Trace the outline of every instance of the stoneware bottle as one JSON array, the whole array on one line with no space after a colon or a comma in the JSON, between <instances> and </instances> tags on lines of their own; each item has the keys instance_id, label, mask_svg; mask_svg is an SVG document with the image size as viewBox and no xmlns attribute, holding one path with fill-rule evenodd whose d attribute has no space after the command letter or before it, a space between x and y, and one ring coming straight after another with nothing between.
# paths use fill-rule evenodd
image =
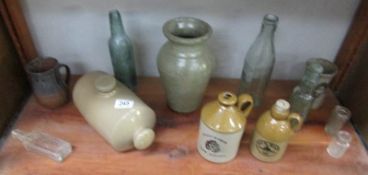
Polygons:
<instances>
[{"instance_id":1,"label":"stoneware bottle","mask_svg":"<svg viewBox=\"0 0 368 175\"><path fill-rule=\"evenodd\" d=\"M197 149L201 156L209 161L217 163L223 163L232 160L237 154L241 139L245 129L247 117L253 108L253 101L251 96L247 94L243 94L238 97L232 93L228 92L223 92L218 95L218 99L207 104L203 107L201 112L199 136L197 145Z\"/></svg>"},{"instance_id":2,"label":"stoneware bottle","mask_svg":"<svg viewBox=\"0 0 368 175\"><path fill-rule=\"evenodd\" d=\"M251 143L251 152L253 156L262 161L269 162L273 162L281 159L287 147L289 138L301 127L303 121L299 114L289 112L290 104L286 100L280 99L272 106L272 108L261 115L256 124L256 128L253 134L253 137Z\"/></svg>"},{"instance_id":3,"label":"stoneware bottle","mask_svg":"<svg viewBox=\"0 0 368 175\"><path fill-rule=\"evenodd\" d=\"M99 134L117 151L125 151L133 148L140 149L144 149L150 146L154 139L155 135L152 129L154 127L156 119L154 111L150 108L130 90L118 81L116 81L114 77L103 72L92 72L86 74L79 79L76 84L73 91L73 97L74 103L80 112L91 126L96 129Z\"/></svg>"},{"instance_id":4,"label":"stoneware bottle","mask_svg":"<svg viewBox=\"0 0 368 175\"><path fill-rule=\"evenodd\" d=\"M108 42L109 46L109 50L115 77L118 80L132 90L135 90L137 83L136 69L135 68L134 52L132 44L124 29L120 14L118 10L113 10L109 12L109 15L111 35Z\"/></svg>"},{"instance_id":5,"label":"stoneware bottle","mask_svg":"<svg viewBox=\"0 0 368 175\"><path fill-rule=\"evenodd\" d=\"M200 104L202 99L203 94L207 86L212 71L214 67L214 59L207 46L206 42L212 34L212 30L209 24L199 19L188 17L178 17L166 22L163 27L163 32L168 40L162 47L158 55L157 63L161 81L164 87L169 107L176 112L187 113L194 111Z\"/></svg>"}]
</instances>

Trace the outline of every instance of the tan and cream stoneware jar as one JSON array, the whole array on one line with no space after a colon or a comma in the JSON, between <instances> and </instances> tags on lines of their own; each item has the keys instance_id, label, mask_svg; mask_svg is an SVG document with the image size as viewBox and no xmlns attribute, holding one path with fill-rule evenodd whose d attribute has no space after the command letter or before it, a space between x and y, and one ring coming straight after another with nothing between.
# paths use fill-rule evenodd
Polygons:
<instances>
[{"instance_id":1,"label":"tan and cream stoneware jar","mask_svg":"<svg viewBox=\"0 0 368 175\"><path fill-rule=\"evenodd\" d=\"M228 92L223 92L218 95L218 99L206 104L202 109L201 114L199 135L197 145L197 149L201 156L209 161L217 163L224 163L233 159L237 154L241 139L245 129L246 123L246 119L253 107L253 101L251 96L247 94L243 94L238 97L232 93Z\"/></svg>"},{"instance_id":2,"label":"tan and cream stoneware jar","mask_svg":"<svg viewBox=\"0 0 368 175\"><path fill-rule=\"evenodd\" d=\"M297 131L301 128L303 121L300 115L295 113L290 113L290 104L285 100L279 99L272 107L261 115L256 124L256 128L253 134L251 145L250 149L253 156L262 161L267 162L272 162L280 160L284 154L287 148L288 142L291 137Z\"/></svg>"},{"instance_id":3,"label":"tan and cream stoneware jar","mask_svg":"<svg viewBox=\"0 0 368 175\"><path fill-rule=\"evenodd\" d=\"M156 120L155 112L149 107L130 90L118 81L112 76L103 72L92 72L86 74L79 79L76 84L73 91L73 97L74 103L89 124L117 151L125 151L133 148L140 149L144 149L150 146L154 140L155 134L153 130Z\"/></svg>"}]
</instances>

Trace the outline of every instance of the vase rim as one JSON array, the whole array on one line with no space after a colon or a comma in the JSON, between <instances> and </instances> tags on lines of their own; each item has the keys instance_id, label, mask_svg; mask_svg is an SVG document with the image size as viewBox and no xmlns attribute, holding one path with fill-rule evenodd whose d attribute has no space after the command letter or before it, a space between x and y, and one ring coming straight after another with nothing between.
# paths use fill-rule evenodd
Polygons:
<instances>
[{"instance_id":1,"label":"vase rim","mask_svg":"<svg viewBox=\"0 0 368 175\"><path fill-rule=\"evenodd\" d=\"M189 45L201 43L207 41L212 34L212 29L210 25L206 22L200 19L192 17L176 17L166 22L163 27L163 32L164 34L170 41L181 44Z\"/></svg>"}]
</instances>

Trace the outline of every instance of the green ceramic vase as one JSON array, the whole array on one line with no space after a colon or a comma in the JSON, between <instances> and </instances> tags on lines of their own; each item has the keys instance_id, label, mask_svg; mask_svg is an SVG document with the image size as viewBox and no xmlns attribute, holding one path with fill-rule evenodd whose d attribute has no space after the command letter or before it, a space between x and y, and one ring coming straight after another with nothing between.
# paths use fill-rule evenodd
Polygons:
<instances>
[{"instance_id":1,"label":"green ceramic vase","mask_svg":"<svg viewBox=\"0 0 368 175\"><path fill-rule=\"evenodd\" d=\"M210 25L202 20L190 17L179 17L170 20L164 24L163 29L164 34L168 40L161 48L158 56L157 63L161 81L164 87L169 107L176 112L185 113L192 112L197 109L201 102L203 95L208 83L210 76L215 64L214 59L206 43L212 34L212 30Z\"/></svg>"}]
</instances>

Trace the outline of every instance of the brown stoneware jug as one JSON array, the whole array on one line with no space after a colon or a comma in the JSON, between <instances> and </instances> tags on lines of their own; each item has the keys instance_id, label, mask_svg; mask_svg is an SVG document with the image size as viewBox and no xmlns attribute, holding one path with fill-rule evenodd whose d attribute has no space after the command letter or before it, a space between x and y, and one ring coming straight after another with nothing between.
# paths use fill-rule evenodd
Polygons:
<instances>
[{"instance_id":1,"label":"brown stoneware jug","mask_svg":"<svg viewBox=\"0 0 368 175\"><path fill-rule=\"evenodd\" d=\"M246 127L246 120L253 107L253 100L251 96L247 94L243 94L238 97L234 94L230 92L223 92L218 95L218 99L208 103L203 107L201 112L200 127L197 149L201 156L209 161L217 163L223 163L232 160L237 154L241 139Z\"/></svg>"},{"instance_id":2,"label":"brown stoneware jug","mask_svg":"<svg viewBox=\"0 0 368 175\"><path fill-rule=\"evenodd\" d=\"M55 58L48 57L44 59L42 58L37 58L33 60L26 65L26 71L28 74L33 90L35 96L38 102L43 106L47 108L53 109L63 105L68 102L69 98L69 91L67 86L70 76L70 70L68 66L63 64L59 64ZM63 77L60 72L61 69L65 69L66 75Z\"/></svg>"},{"instance_id":3,"label":"brown stoneware jug","mask_svg":"<svg viewBox=\"0 0 368 175\"><path fill-rule=\"evenodd\" d=\"M287 148L288 142L291 137L300 129L303 122L302 118L299 114L295 113L290 113L290 104L285 100L279 98L272 107L261 115L256 124L256 126L251 143L250 149L253 156L262 161L267 162L274 162L280 160L283 156Z\"/></svg>"}]
</instances>

